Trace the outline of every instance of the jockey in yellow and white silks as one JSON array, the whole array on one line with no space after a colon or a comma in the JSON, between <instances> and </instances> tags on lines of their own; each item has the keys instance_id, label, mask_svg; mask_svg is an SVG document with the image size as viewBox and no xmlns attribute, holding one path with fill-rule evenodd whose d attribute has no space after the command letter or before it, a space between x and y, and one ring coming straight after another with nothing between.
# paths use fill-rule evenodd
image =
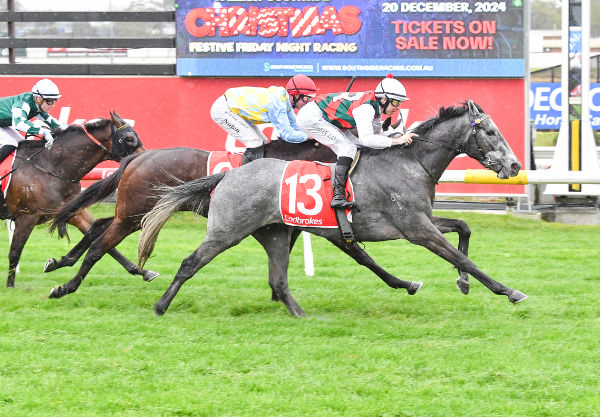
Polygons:
<instances>
[{"instance_id":1,"label":"jockey in yellow and white silks","mask_svg":"<svg viewBox=\"0 0 600 417\"><path fill-rule=\"evenodd\" d=\"M308 77L300 74L291 78L285 88L276 86L271 86L266 88L256 87L238 87L229 89L213 103L211 110L211 118L228 133L246 146L242 164L261 158L264 152L263 146L268 140L256 125L267 123L271 123L278 131L282 140L292 143L300 143L306 141L308 137L297 125L294 108L299 109L311 100L316 95L317 89L313 81Z\"/></svg>"}]
</instances>

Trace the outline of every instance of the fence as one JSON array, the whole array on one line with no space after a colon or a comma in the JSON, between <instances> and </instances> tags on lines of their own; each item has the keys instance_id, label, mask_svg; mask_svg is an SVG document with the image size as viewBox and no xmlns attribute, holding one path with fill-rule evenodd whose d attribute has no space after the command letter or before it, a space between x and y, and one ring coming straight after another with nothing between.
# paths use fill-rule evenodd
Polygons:
<instances>
[{"instance_id":1,"label":"fence","mask_svg":"<svg viewBox=\"0 0 600 417\"><path fill-rule=\"evenodd\" d=\"M0 72L5 75L36 75L40 74L49 75L176 75L175 64L148 63L144 64L126 64L104 63L98 64L68 63L62 64L40 63L17 63L17 48L87 48L91 49L108 48L175 48L175 36L161 37L119 37L115 36L90 38L56 37L32 37L24 38L15 36L15 22L38 22L42 23L57 22L175 22L175 11L125 12L18 12L14 10L13 0L8 0L8 11L0 11L0 22L7 22L8 28L7 37L0 38L0 48L8 48L8 63L0 65Z\"/></svg>"},{"instance_id":2,"label":"fence","mask_svg":"<svg viewBox=\"0 0 600 417\"><path fill-rule=\"evenodd\" d=\"M561 83L561 65L555 66L534 71L531 72L531 82L544 82ZM600 83L600 54L590 57L590 82L594 83Z\"/></svg>"}]
</instances>

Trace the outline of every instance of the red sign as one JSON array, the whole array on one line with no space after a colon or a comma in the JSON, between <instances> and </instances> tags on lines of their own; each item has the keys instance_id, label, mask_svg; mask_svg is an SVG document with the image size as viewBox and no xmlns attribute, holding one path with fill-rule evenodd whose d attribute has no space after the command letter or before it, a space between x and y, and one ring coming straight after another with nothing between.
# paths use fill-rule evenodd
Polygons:
<instances>
[{"instance_id":1,"label":"red sign","mask_svg":"<svg viewBox=\"0 0 600 417\"><path fill-rule=\"evenodd\" d=\"M210 109L214 101L223 94L226 89L236 86L256 86L285 85L287 78L190 78L168 77L52 77L63 95L50 113L64 123L76 123L101 117L109 118L109 112L114 110L122 117L130 121L147 149L185 146L214 151L218 150L239 151L240 144L228 139L226 133L210 118ZM404 120L409 127L414 123L435 116L441 106L456 105L471 98L490 115L522 163L525 157L525 128L524 81L520 79L416 79L402 79L410 100L402 104ZM497 194L503 195L524 193L524 185L446 184L440 184L436 191L446 193ZM0 96L15 95L30 90L39 77L2 77L0 84ZM345 78L314 78L321 93L344 91L350 80ZM358 78L354 83L351 91L362 91L373 90L381 78ZM458 157L448 169L476 169L482 167L469 157ZM101 166L116 166L116 163L105 163Z\"/></svg>"}]
</instances>

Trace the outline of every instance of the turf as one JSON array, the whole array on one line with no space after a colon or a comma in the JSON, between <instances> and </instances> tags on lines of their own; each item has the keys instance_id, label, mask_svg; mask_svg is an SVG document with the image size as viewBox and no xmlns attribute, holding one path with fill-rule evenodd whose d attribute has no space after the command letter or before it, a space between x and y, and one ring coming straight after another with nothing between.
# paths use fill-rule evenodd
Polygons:
<instances>
[{"instance_id":1,"label":"turf","mask_svg":"<svg viewBox=\"0 0 600 417\"><path fill-rule=\"evenodd\" d=\"M465 297L455 288L456 270L436 256L405 241L364 244L376 262L400 278L425 281L420 293L409 297L404 290L394 290L322 239L312 237L316 272L312 278L303 273L302 242L293 250L290 266L290 289L308 317L292 318L282 304L270 301L265 253L251 238L215 259L184 286L165 315L157 318L151 308L168 286L182 259L200 244L205 228L204 220L190 214L178 214L164 229L147 267L162 274L150 284L128 274L108 256L96 265L77 293L55 300L46 298L51 287L71 279L76 269L67 268L44 275L41 271L47 257L62 255L80 239L78 232L71 230L72 243L48 235L45 227L37 227L25 249L14 289L0 289L0 416L382 416L410 417L487 416L591 416L600 414L600 352L596 350L600 332L598 258L600 227L548 223L506 215L436 212L440 215L465 219L472 229L470 256L478 266L494 278L529 295L528 299L515 306L472 279L471 293ZM126 255L135 260L137 233L118 246ZM8 244L0 241L2 271L6 271ZM108 215L113 208L102 204L92 209L97 217Z\"/></svg>"}]
</instances>

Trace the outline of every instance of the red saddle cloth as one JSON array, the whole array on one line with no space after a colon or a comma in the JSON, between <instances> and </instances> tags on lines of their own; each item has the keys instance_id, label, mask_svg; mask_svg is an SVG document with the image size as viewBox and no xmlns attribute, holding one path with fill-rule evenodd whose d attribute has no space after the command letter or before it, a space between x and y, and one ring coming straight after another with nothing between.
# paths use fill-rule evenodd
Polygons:
<instances>
[{"instance_id":1,"label":"red saddle cloth","mask_svg":"<svg viewBox=\"0 0 600 417\"><path fill-rule=\"evenodd\" d=\"M334 210L329 206L333 196L330 165L325 165L309 161L291 161L286 164L280 187L280 209L283 221L286 225L332 228L338 228ZM350 179L345 186L349 201L353 201L354 197L353 189ZM351 210L346 210L346 214L351 222Z\"/></svg>"},{"instance_id":2,"label":"red saddle cloth","mask_svg":"<svg viewBox=\"0 0 600 417\"><path fill-rule=\"evenodd\" d=\"M207 175L212 175L221 172L227 171L241 166L242 156L241 154L237 154L226 151L214 151L209 154L207 165Z\"/></svg>"},{"instance_id":3,"label":"red saddle cloth","mask_svg":"<svg viewBox=\"0 0 600 417\"><path fill-rule=\"evenodd\" d=\"M8 157L7 156L1 164L0 162L0 178L2 178L1 183L2 192L6 197L6 192L8 188L12 174L8 174L12 169L13 164L15 159L16 151L13 151Z\"/></svg>"}]
</instances>

